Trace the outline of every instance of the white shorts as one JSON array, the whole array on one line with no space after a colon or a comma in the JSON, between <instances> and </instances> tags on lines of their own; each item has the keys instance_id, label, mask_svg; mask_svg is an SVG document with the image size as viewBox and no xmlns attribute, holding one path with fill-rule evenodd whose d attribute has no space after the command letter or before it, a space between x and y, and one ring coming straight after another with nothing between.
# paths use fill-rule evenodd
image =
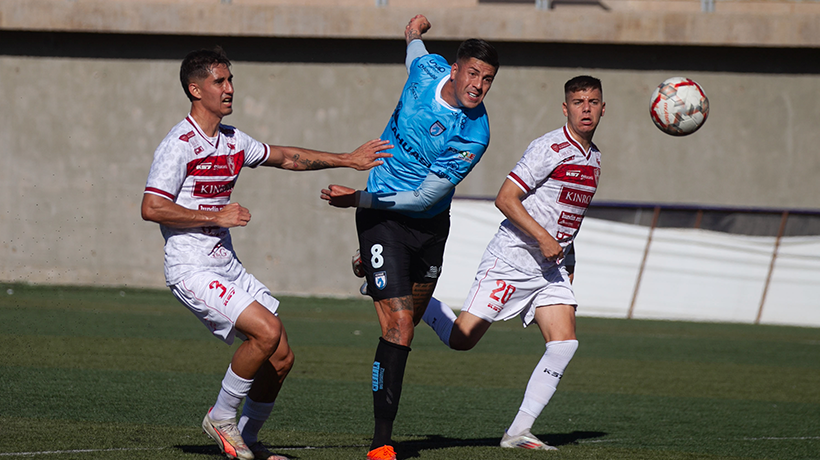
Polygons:
<instances>
[{"instance_id":1,"label":"white shorts","mask_svg":"<svg viewBox=\"0 0 820 460\"><path fill-rule=\"evenodd\" d=\"M533 321L536 307L562 304L578 306L565 266L557 266L553 269L540 275L534 275L522 272L486 251L477 270L475 279L462 310L490 322L510 319L519 314L525 328Z\"/></svg>"},{"instance_id":2,"label":"white shorts","mask_svg":"<svg viewBox=\"0 0 820 460\"><path fill-rule=\"evenodd\" d=\"M178 300L193 312L210 331L229 345L233 343L236 336L245 341L245 335L236 330L234 326L237 319L244 310L254 301L258 302L275 315L280 302L273 297L267 287L260 282L252 275L243 270L236 279L227 279L223 276L207 272L197 273L170 287L171 291Z\"/></svg>"}]
</instances>

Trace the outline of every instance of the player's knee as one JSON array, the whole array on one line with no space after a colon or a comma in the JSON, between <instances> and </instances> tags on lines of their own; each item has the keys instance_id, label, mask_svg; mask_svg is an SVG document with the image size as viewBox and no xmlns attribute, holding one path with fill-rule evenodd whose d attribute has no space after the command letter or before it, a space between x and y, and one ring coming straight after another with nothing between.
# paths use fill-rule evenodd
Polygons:
<instances>
[{"instance_id":1,"label":"player's knee","mask_svg":"<svg viewBox=\"0 0 820 460\"><path fill-rule=\"evenodd\" d=\"M282 330L281 323L274 316L272 320L264 321L257 325L253 334L249 338L254 345L267 356L273 356L279 346L282 335Z\"/></svg>"}]
</instances>

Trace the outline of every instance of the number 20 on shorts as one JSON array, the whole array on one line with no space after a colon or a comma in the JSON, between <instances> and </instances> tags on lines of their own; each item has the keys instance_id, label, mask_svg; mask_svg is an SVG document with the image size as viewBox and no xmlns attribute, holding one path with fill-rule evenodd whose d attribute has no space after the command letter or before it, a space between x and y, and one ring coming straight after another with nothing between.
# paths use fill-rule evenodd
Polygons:
<instances>
[{"instance_id":1,"label":"number 20 on shorts","mask_svg":"<svg viewBox=\"0 0 820 460\"><path fill-rule=\"evenodd\" d=\"M509 284L502 280L496 280L497 288L492 290L489 296L492 299L502 304L502 305L509 301L516 289L512 284Z\"/></svg>"}]
</instances>

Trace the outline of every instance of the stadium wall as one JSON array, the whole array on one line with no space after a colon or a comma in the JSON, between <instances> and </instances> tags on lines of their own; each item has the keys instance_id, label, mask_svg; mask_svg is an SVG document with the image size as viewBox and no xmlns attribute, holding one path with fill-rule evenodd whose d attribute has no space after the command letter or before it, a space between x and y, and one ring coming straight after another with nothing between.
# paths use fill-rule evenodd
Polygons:
<instances>
[{"instance_id":1,"label":"stadium wall","mask_svg":"<svg viewBox=\"0 0 820 460\"><path fill-rule=\"evenodd\" d=\"M0 280L42 283L162 287L162 240L156 225L139 220L139 205L153 151L169 129L186 115L189 106L177 79L179 61L188 50L220 44L233 59L236 88L235 113L225 120L265 142L345 152L381 133L404 81L402 29L415 10L316 9L313 16L303 8L274 10L285 20L253 22L246 11L230 16L246 25L215 23L219 6L209 6L199 21L190 6L165 8L186 21L153 21L162 11L151 2L130 6L80 1L73 2L5 1L0 6L0 115ZM761 39L719 32L737 23L730 16L701 16L711 25L704 43L690 26L696 20L685 13L665 29L639 27L629 36L614 30L631 16L608 17L597 10L581 16L601 24L598 37L580 38L576 28L560 29L569 15L525 10L426 10L434 25L427 41L429 49L452 59L459 39L476 34L497 42L503 65L487 102L493 135L489 152L458 190L459 197L491 197L531 139L564 123L560 107L564 80L586 72L603 79L607 113L595 138L604 155L602 182L596 200L817 209L820 133L815 128L820 112L813 96L820 94L820 54L814 33L799 41L816 24L794 16L770 18ZM332 182L362 187L367 174L349 171L295 173L262 169L244 171L233 198L254 213L250 226L233 231L235 246L245 265L277 293L347 296L357 292L358 282L349 273L349 257L356 245L352 211L328 208L318 197L321 188ZM704 85L713 107L706 125L692 137L674 139L659 132L648 119L648 95L661 80L680 73ZM309 21L336 15L347 27ZM805 27L785 29L777 22L791 18Z\"/></svg>"}]
</instances>

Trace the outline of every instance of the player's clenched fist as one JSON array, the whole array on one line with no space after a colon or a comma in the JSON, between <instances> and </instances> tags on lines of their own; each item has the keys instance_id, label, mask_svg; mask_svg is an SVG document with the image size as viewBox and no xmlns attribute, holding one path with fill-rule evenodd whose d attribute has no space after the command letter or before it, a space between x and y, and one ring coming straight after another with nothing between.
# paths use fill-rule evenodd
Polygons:
<instances>
[{"instance_id":1,"label":"player's clenched fist","mask_svg":"<svg viewBox=\"0 0 820 460\"><path fill-rule=\"evenodd\" d=\"M224 228L230 228L240 226L246 226L251 219L251 215L248 209L236 203L230 203L217 212L217 225Z\"/></svg>"},{"instance_id":2,"label":"player's clenched fist","mask_svg":"<svg viewBox=\"0 0 820 460\"><path fill-rule=\"evenodd\" d=\"M422 35L428 31L431 27L430 23L424 15L419 14L413 17L407 25L405 31L405 35L407 43L415 39L420 39Z\"/></svg>"}]
</instances>

